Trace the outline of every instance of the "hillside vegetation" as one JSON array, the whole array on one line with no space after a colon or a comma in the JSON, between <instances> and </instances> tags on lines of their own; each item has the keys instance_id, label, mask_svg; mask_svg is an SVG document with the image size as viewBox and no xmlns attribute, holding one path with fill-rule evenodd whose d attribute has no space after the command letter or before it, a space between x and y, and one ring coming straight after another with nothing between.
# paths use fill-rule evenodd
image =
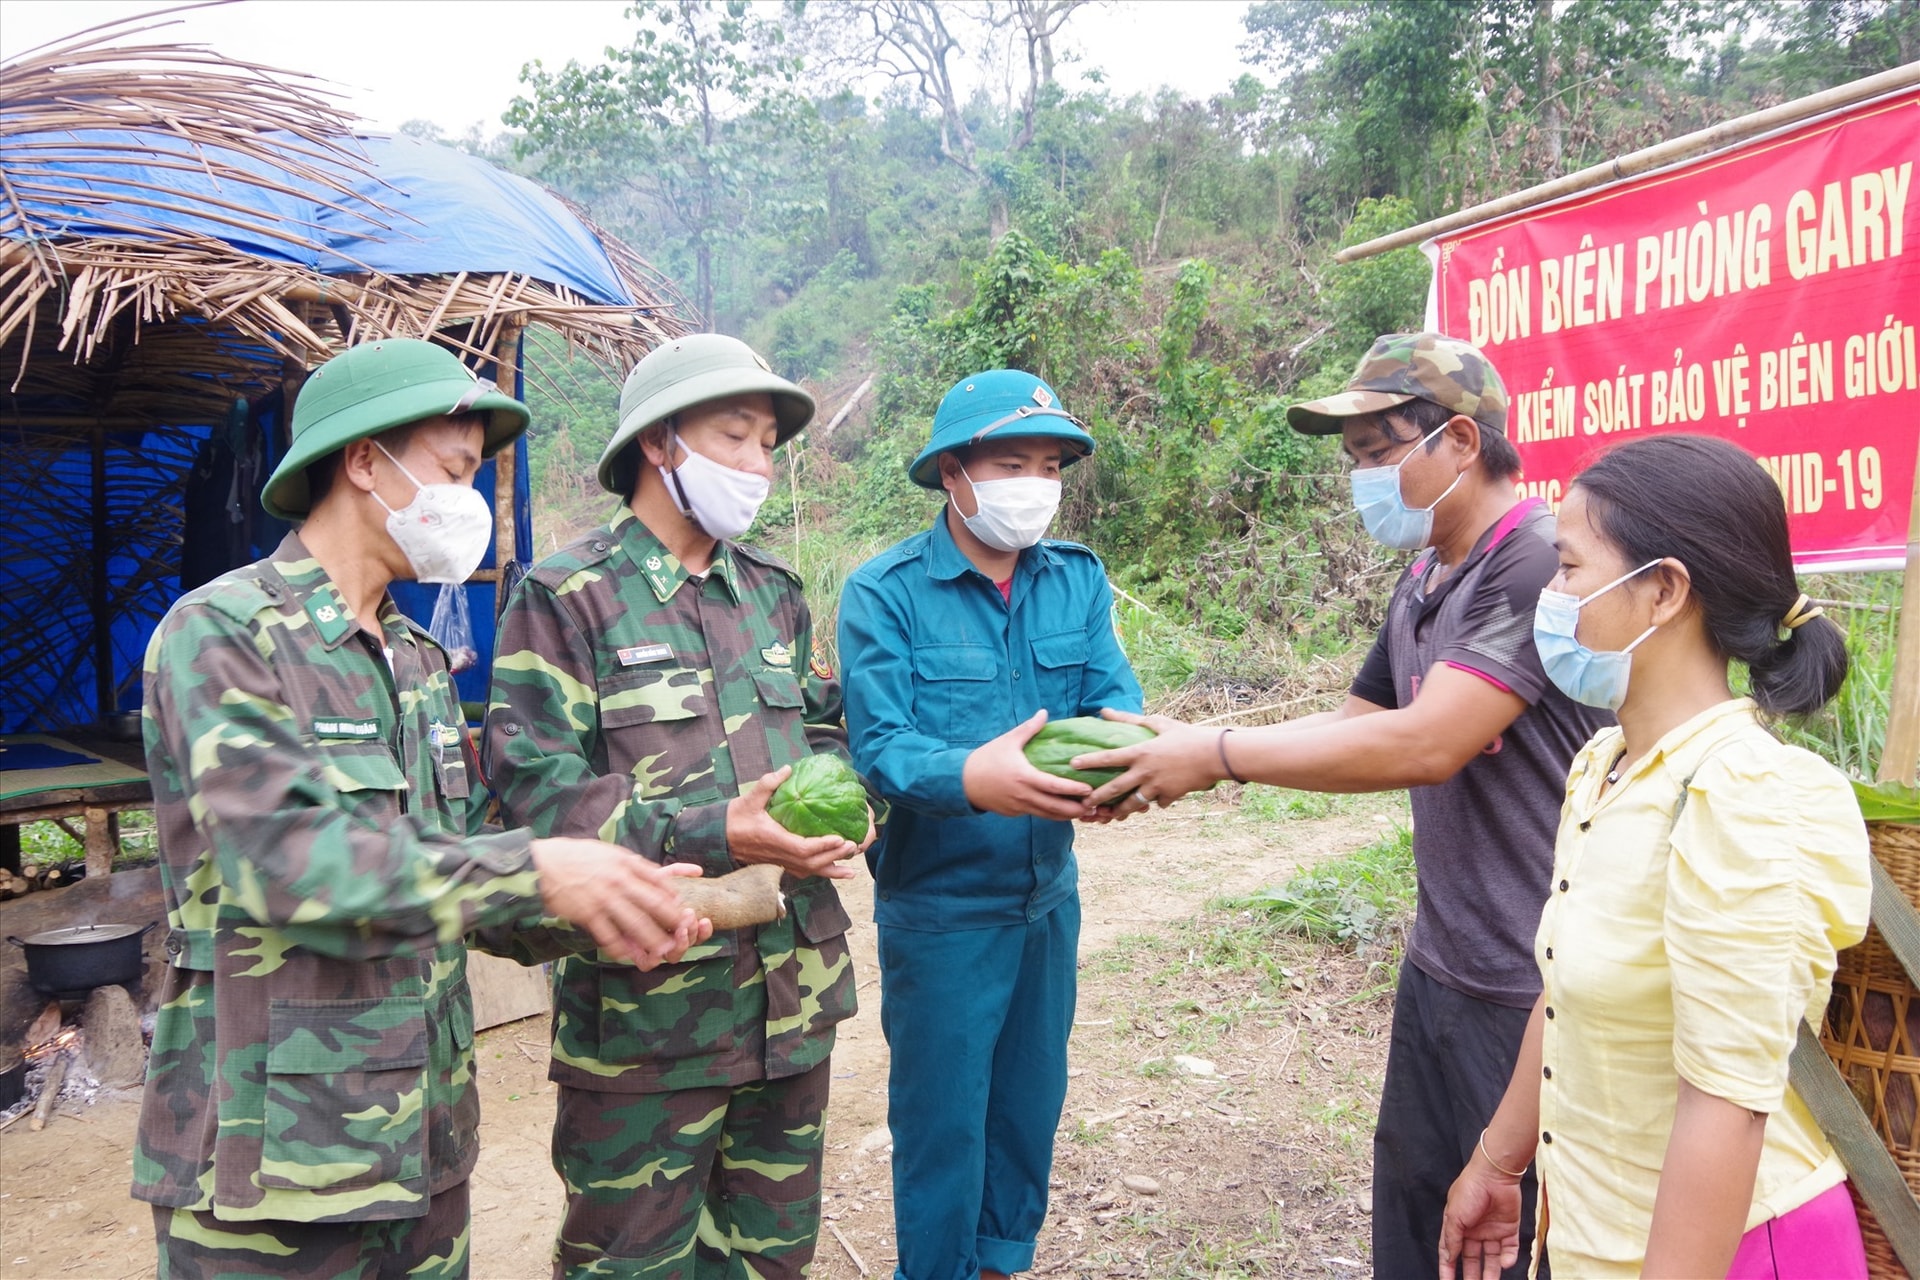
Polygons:
<instances>
[{"instance_id":1,"label":"hillside vegetation","mask_svg":"<svg viewBox=\"0 0 1920 1280\"><path fill-rule=\"evenodd\" d=\"M782 482L753 536L798 560L823 615L852 564L931 519L938 504L903 475L945 387L977 368L1012 364L1044 375L1099 439L1098 456L1072 470L1057 532L1102 552L1122 600L1120 624L1151 693L1185 712L1280 705L1289 714L1345 682L1353 642L1371 631L1398 562L1358 532L1334 447L1286 429L1287 402L1337 388L1374 334L1419 326L1430 269L1412 247L1340 267L1336 249L1723 119L1920 58L1920 0L1298 0L1249 6L1241 49L1256 68L1205 97L1113 95L1083 55L1080 35L1125 13L1079 0L928 4L889 0L784 5L642 0L631 9L632 41L593 65L530 66L501 136L467 144L566 192L673 278L710 327L742 336L820 397L821 419L782 459ZM538 396L533 448L542 545L605 514L590 471L614 423L614 393L599 373L538 342L532 357L568 394ZM1888 605L1888 585L1854 578L1823 589ZM1888 613L1866 611L1869 634L1892 633Z\"/></svg>"}]
</instances>

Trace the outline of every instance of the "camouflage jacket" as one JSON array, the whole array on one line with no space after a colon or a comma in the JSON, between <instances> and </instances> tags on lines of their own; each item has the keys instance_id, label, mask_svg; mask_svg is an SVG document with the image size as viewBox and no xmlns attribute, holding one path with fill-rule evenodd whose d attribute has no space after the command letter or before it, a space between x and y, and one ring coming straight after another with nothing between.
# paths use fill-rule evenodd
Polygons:
<instances>
[{"instance_id":1,"label":"camouflage jacket","mask_svg":"<svg viewBox=\"0 0 1920 1280\"><path fill-rule=\"evenodd\" d=\"M491 949L509 949L511 932L540 919L540 899L525 832L482 834L480 801L466 757L470 747L443 651L384 599L378 622L392 667L295 535L268 558L200 586L176 603L154 633L145 659L145 747L154 796L173 967L157 1017L134 1162L135 1198L230 1219L336 1222L419 1217L432 1195L467 1178L477 1155L478 1107L463 935L490 929Z\"/></svg>"},{"instance_id":2,"label":"camouflage jacket","mask_svg":"<svg viewBox=\"0 0 1920 1280\"><path fill-rule=\"evenodd\" d=\"M659 862L692 862L712 876L734 869L724 834L727 803L766 772L818 752L847 756L839 685L825 665L811 660L812 623L797 574L776 559L749 547L723 542L705 579L694 581L644 524L624 507L611 522L543 561L517 588L501 620L483 748L486 771L508 821L549 834L597 836ZM677 963L646 972L586 955L562 959L556 983L552 1080L591 1091L645 1092L781 1078L805 1071L829 1056L833 1024L855 1011L854 982L844 934L850 922L829 880L787 878L791 913L777 924L718 934Z\"/></svg>"}]
</instances>

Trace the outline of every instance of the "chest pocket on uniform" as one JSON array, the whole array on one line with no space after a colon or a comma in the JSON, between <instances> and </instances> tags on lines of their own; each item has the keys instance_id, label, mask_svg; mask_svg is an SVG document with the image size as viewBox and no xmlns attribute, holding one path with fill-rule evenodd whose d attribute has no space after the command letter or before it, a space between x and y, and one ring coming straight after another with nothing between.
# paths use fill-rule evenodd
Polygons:
<instances>
[{"instance_id":1,"label":"chest pocket on uniform","mask_svg":"<svg viewBox=\"0 0 1920 1280\"><path fill-rule=\"evenodd\" d=\"M315 748L323 779L343 795L356 815L375 820L397 816L403 807L402 800L409 783L385 742L377 740L341 741L321 740Z\"/></svg>"},{"instance_id":2,"label":"chest pocket on uniform","mask_svg":"<svg viewBox=\"0 0 1920 1280\"><path fill-rule=\"evenodd\" d=\"M471 790L468 769L463 759L451 754L437 767L443 795L450 799L462 800L469 798ZM451 752L462 752L463 748L447 748Z\"/></svg>"},{"instance_id":3,"label":"chest pocket on uniform","mask_svg":"<svg viewBox=\"0 0 1920 1280\"><path fill-rule=\"evenodd\" d=\"M1068 717L1079 714L1083 689L1085 667L1089 656L1089 644L1084 630L1035 637L1031 643L1041 699L1053 718Z\"/></svg>"},{"instance_id":4,"label":"chest pocket on uniform","mask_svg":"<svg viewBox=\"0 0 1920 1280\"><path fill-rule=\"evenodd\" d=\"M694 719L709 711L710 700L704 691L699 671L692 668L656 667L610 677L601 684L599 707L601 726L608 730L626 729L659 722Z\"/></svg>"},{"instance_id":5,"label":"chest pocket on uniform","mask_svg":"<svg viewBox=\"0 0 1920 1280\"><path fill-rule=\"evenodd\" d=\"M710 753L714 729L706 717L714 702L704 688L699 669L662 666L623 672L609 678L600 685L599 708L603 745L609 770L645 775L648 797L676 794L691 804L696 800L684 791L690 777L703 776L711 783Z\"/></svg>"},{"instance_id":6,"label":"chest pocket on uniform","mask_svg":"<svg viewBox=\"0 0 1920 1280\"><path fill-rule=\"evenodd\" d=\"M994 735L993 726L1006 709L996 705L997 654L983 645L935 644L918 646L912 654L916 679L916 723L922 732L955 745L976 745Z\"/></svg>"},{"instance_id":7,"label":"chest pocket on uniform","mask_svg":"<svg viewBox=\"0 0 1920 1280\"><path fill-rule=\"evenodd\" d=\"M791 671L782 669L768 669L751 674L761 703L771 708L790 709L800 709L804 707L804 699L799 680Z\"/></svg>"}]
</instances>

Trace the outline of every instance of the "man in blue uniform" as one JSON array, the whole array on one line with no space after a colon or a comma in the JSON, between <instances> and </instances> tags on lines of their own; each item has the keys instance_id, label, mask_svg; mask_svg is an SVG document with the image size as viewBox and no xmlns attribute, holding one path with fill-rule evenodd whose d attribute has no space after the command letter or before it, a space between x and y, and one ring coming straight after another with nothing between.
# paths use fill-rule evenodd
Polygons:
<instances>
[{"instance_id":1,"label":"man in blue uniform","mask_svg":"<svg viewBox=\"0 0 1920 1280\"><path fill-rule=\"evenodd\" d=\"M1064 1103L1080 918L1071 820L1092 816L1086 785L1044 774L1027 763L1021 749L1048 719L1140 707L1142 696L1110 623L1112 594L1099 558L1079 544L1041 539L1059 504L1061 469L1092 452L1094 441L1041 380L1022 371L993 370L964 379L942 399L930 442L909 467L912 480L949 498L930 530L904 540L854 571L843 590L838 630L850 743L855 765L892 804L892 819L869 855L875 878L883 1025L892 1053L889 1104L900 1278L911 1280L991 1278L1030 1268L1046 1207L1053 1137Z\"/></svg>"}]
</instances>

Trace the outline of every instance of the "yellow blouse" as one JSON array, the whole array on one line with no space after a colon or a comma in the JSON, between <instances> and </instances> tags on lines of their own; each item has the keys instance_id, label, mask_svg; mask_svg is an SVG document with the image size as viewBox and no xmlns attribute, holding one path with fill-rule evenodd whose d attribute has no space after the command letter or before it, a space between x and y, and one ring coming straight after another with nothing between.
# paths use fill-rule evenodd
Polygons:
<instances>
[{"instance_id":1,"label":"yellow blouse","mask_svg":"<svg viewBox=\"0 0 1920 1280\"><path fill-rule=\"evenodd\" d=\"M1624 746L1618 727L1597 733L1573 763L1556 846L1552 886L1535 942L1545 999L1538 1164L1548 1200L1546 1251L1556 1276L1633 1276L1641 1269L1681 1077L1700 1090L1769 1116L1747 1228L1795 1208L1844 1179L1838 1159L1788 1083L1788 1057L1802 1017L1818 1027L1831 987L1836 952L1864 937L1871 894L1865 826L1845 777L1820 757L1776 740L1758 721L1754 703L1740 698L1714 707L1670 731L1603 796L1599 788Z\"/></svg>"}]
</instances>

